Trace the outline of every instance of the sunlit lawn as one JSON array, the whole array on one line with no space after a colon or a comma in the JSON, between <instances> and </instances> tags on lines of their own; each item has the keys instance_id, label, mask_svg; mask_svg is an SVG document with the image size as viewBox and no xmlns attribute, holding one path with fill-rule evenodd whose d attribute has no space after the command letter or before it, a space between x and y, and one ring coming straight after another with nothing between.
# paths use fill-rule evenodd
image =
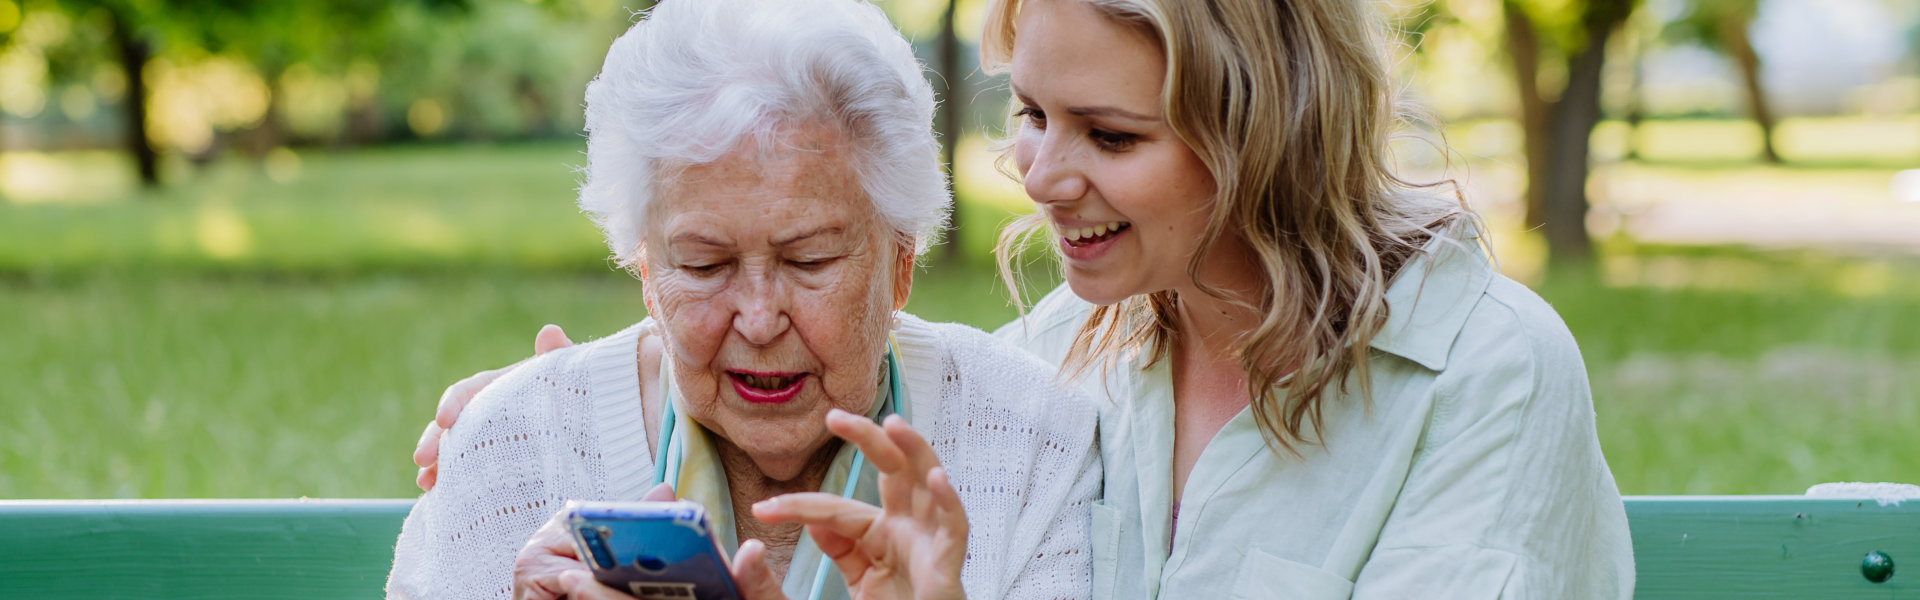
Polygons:
<instances>
[{"instance_id":1,"label":"sunlit lawn","mask_svg":"<svg viewBox=\"0 0 1920 600\"><path fill-rule=\"evenodd\" d=\"M579 338L609 333L641 316L638 283L608 267L599 237L570 204L579 147L557 143L493 148L420 147L342 154L302 153L294 176L280 163L276 183L260 167L235 160L184 175L158 196L128 201L122 183L95 183L92 199L18 193L19 179L4 183L13 203L0 200L0 382L0 498L406 496L413 494L409 450L441 387L461 375L523 357L539 324L557 321ZM1624 491L1631 493L1797 493L1813 483L1837 480L1920 480L1920 454L1905 452L1920 414L1920 264L1914 258L1652 246L1613 240L1593 274L1554 273L1534 284L1564 315L1588 358L1604 447ZM991 328L1013 315L984 259L994 225L1021 202L1016 191L984 171L985 150L971 143L963 154L964 262L936 264L918 280L910 311ZM63 166L99 159L52 157Z\"/></svg>"}]
</instances>

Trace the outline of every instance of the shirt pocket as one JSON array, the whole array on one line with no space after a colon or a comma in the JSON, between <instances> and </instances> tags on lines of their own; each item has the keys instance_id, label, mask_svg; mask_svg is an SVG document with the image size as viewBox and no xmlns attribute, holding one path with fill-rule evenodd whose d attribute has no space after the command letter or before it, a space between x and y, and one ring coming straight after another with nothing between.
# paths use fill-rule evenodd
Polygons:
<instances>
[{"instance_id":1,"label":"shirt pocket","mask_svg":"<svg viewBox=\"0 0 1920 600\"><path fill-rule=\"evenodd\" d=\"M1251 548L1236 573L1232 598L1284 600L1336 600L1350 598L1353 587L1352 582L1335 574L1307 565L1273 556L1256 548Z\"/></svg>"},{"instance_id":2,"label":"shirt pocket","mask_svg":"<svg viewBox=\"0 0 1920 600\"><path fill-rule=\"evenodd\" d=\"M1092 561L1092 598L1113 598L1117 568L1121 521L1118 509L1101 501L1095 501L1091 507L1091 527L1089 539Z\"/></svg>"}]
</instances>

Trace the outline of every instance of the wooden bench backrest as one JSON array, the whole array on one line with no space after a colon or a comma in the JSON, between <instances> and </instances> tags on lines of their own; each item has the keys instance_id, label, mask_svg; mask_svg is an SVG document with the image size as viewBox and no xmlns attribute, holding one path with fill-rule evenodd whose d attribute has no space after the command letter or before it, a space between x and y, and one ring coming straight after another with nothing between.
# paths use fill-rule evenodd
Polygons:
<instances>
[{"instance_id":1,"label":"wooden bench backrest","mask_svg":"<svg viewBox=\"0 0 1920 600\"><path fill-rule=\"evenodd\" d=\"M402 520L411 500L261 500L251 501L0 501L0 598L122 597L126 598L379 598ZM1637 598L1805 598L1920 599L1920 501L1884 507L1871 500L1812 499L1796 496L1674 496L1627 498L1638 572ZM1895 576L1881 583L1869 582L1862 572L1862 561L1869 552L1880 552L1895 562Z\"/></svg>"}]
</instances>

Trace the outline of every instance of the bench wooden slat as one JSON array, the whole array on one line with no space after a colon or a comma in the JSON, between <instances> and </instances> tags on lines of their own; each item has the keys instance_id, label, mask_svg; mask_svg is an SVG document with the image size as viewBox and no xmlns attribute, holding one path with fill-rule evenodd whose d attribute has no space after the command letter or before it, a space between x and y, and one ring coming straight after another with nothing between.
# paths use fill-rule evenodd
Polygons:
<instances>
[{"instance_id":1,"label":"bench wooden slat","mask_svg":"<svg viewBox=\"0 0 1920 600\"><path fill-rule=\"evenodd\" d=\"M380 598L401 523L412 504L412 500L262 500L258 501L128 501L0 502L0 598Z\"/></svg>"},{"instance_id":2,"label":"bench wooden slat","mask_svg":"<svg viewBox=\"0 0 1920 600\"><path fill-rule=\"evenodd\" d=\"M381 595L394 543L411 500L260 500L256 501L0 501L0 598L79 597L169 598L373 598ZM1869 500L1812 499L1799 496L1645 496L1626 499L1638 570L1637 598L1803 598L1920 599L1920 501L1886 507ZM1897 565L1892 579L1875 585L1861 575L1861 560L1870 551L1886 552Z\"/></svg>"},{"instance_id":3,"label":"bench wooden slat","mask_svg":"<svg viewBox=\"0 0 1920 600\"><path fill-rule=\"evenodd\" d=\"M1633 536L1637 574L1636 598L1651 600L1674 598L1752 598L1887 599L1920 598L1920 501L1885 507L1872 500L1820 499L1797 496L1650 496L1629 498L1626 505ZM1895 559L1895 575L1884 583L1872 583L1862 575L1861 564L1867 552L1881 551Z\"/></svg>"}]
</instances>

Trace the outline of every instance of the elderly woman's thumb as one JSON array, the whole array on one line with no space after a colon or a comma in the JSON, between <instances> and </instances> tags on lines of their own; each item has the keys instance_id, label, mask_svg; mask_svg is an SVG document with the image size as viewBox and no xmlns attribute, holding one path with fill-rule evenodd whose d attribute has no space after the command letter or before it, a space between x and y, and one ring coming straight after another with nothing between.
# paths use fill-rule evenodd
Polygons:
<instances>
[{"instance_id":1,"label":"elderly woman's thumb","mask_svg":"<svg viewBox=\"0 0 1920 600\"><path fill-rule=\"evenodd\" d=\"M749 540L741 544L732 564L733 577L743 600L787 600L780 582L774 575L765 560L765 546L760 540Z\"/></svg>"},{"instance_id":2,"label":"elderly woman's thumb","mask_svg":"<svg viewBox=\"0 0 1920 600\"><path fill-rule=\"evenodd\" d=\"M587 571L575 569L563 572L559 577L560 583L568 592L568 598L578 600L632 600L632 596L598 582Z\"/></svg>"}]
</instances>

